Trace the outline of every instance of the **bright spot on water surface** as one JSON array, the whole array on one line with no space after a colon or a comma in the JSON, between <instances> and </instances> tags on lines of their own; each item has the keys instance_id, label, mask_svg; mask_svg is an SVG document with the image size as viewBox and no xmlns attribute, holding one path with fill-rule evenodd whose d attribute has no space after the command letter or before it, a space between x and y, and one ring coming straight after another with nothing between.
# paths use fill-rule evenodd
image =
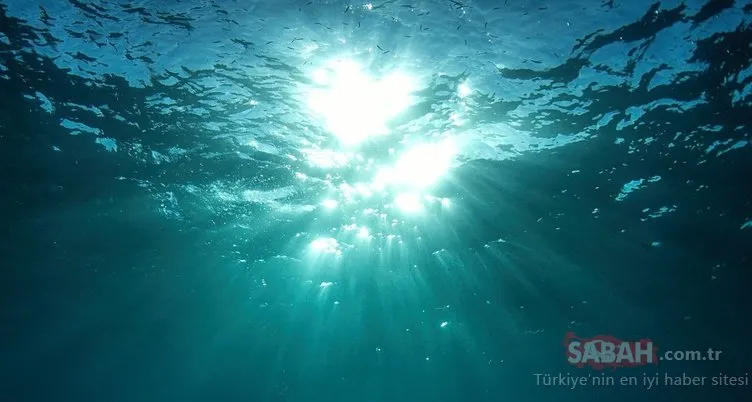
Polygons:
<instances>
[{"instance_id":1,"label":"bright spot on water surface","mask_svg":"<svg viewBox=\"0 0 752 402\"><path fill-rule=\"evenodd\" d=\"M456 152L456 149L452 141L447 139L437 144L421 144L410 149L400 158L394 166L382 169L376 177L376 186L397 185L414 190L421 190L435 183L439 178L443 176L450 167Z\"/></svg>"},{"instance_id":2,"label":"bright spot on water surface","mask_svg":"<svg viewBox=\"0 0 752 402\"><path fill-rule=\"evenodd\" d=\"M416 213L422 211L424 207L424 205L419 195L415 193L399 193L395 198L394 202L397 207L403 212L412 213Z\"/></svg>"},{"instance_id":3,"label":"bright spot on water surface","mask_svg":"<svg viewBox=\"0 0 752 402\"><path fill-rule=\"evenodd\" d=\"M361 227L358 231L358 237L364 239L366 239L370 237L370 233L369 229L365 227Z\"/></svg>"},{"instance_id":4,"label":"bright spot on water surface","mask_svg":"<svg viewBox=\"0 0 752 402\"><path fill-rule=\"evenodd\" d=\"M464 98L468 96L472 91L468 84L466 82L461 84L458 87L458 93L459 97Z\"/></svg>"},{"instance_id":5,"label":"bright spot on water surface","mask_svg":"<svg viewBox=\"0 0 752 402\"><path fill-rule=\"evenodd\" d=\"M340 254L339 245L338 241L335 238L319 238L315 240L311 243L311 249L318 253L327 254Z\"/></svg>"},{"instance_id":6,"label":"bright spot on water surface","mask_svg":"<svg viewBox=\"0 0 752 402\"><path fill-rule=\"evenodd\" d=\"M333 209L337 207L338 206L338 202L335 200L329 199L322 201L322 204L325 208L329 209Z\"/></svg>"},{"instance_id":7,"label":"bright spot on water surface","mask_svg":"<svg viewBox=\"0 0 752 402\"><path fill-rule=\"evenodd\" d=\"M388 133L386 123L413 103L411 95L415 87L411 78L400 72L394 72L379 80L369 77L356 62L348 60L332 62L326 67L313 73L313 80L319 87L310 91L309 102L311 109L323 118L327 129L332 133L346 146L356 146L369 137Z\"/></svg>"}]
</instances>

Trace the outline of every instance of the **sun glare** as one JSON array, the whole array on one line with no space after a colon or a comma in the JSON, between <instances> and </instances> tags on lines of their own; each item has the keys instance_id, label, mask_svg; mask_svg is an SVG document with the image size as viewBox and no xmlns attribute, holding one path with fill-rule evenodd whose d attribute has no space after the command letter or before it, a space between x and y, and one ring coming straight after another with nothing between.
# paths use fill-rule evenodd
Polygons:
<instances>
[{"instance_id":1,"label":"sun glare","mask_svg":"<svg viewBox=\"0 0 752 402\"><path fill-rule=\"evenodd\" d=\"M324 121L326 128L346 146L357 146L370 136L388 134L387 122L412 104L411 93L415 87L412 79L403 73L397 72L390 74L379 80L369 77L358 64L352 61L338 61L323 69L314 72L312 79L319 87L310 92L309 105L313 111L320 115Z\"/></svg>"},{"instance_id":2,"label":"sun glare","mask_svg":"<svg viewBox=\"0 0 752 402\"><path fill-rule=\"evenodd\" d=\"M324 130L339 142L335 146L330 143L306 144L303 153L310 167L325 175L321 182L326 188L326 196L319 201L322 212L329 220L340 216L349 222L341 227L328 229L326 235L310 242L311 257L319 258L328 255L338 256L346 249L361 247L400 247L401 239L393 232L401 230L398 226L413 218L420 220L429 212L449 207L449 200L433 196L429 193L446 174L454 162L458 149L451 137L445 136L438 140L435 135L427 133L425 137L396 135L374 145L387 152L373 156L370 148L360 146L372 136L391 134L388 123L415 103L413 96L417 91L417 82L404 72L396 71L377 77L369 76L361 66L350 60L339 60L311 73L312 89L307 93L310 110L318 116ZM458 87L460 97L468 96L472 91L466 83Z\"/></svg>"},{"instance_id":3,"label":"sun glare","mask_svg":"<svg viewBox=\"0 0 752 402\"><path fill-rule=\"evenodd\" d=\"M450 167L456 152L455 144L448 139L439 143L433 144L420 144L410 149L401 156L394 166L382 168L376 176L374 184L376 188L384 188L390 185L415 190L422 190L432 185L445 174Z\"/></svg>"}]
</instances>

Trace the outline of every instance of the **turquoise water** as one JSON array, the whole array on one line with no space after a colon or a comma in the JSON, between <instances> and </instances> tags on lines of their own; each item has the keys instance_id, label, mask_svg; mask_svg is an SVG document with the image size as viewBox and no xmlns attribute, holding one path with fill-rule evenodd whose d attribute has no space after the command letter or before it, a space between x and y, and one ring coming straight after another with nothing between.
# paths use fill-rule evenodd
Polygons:
<instances>
[{"instance_id":1,"label":"turquoise water","mask_svg":"<svg viewBox=\"0 0 752 402\"><path fill-rule=\"evenodd\" d=\"M749 128L752 48L749 2L489 1L201 1L0 1L0 121L2 300L0 401L320 401L597 400L741 400L749 394L748 291L752 225L752 176ZM599 369L567 362L567 333L583 338L606 336L628 341L653 340L660 351L722 350L722 358ZM585 379L583 387L541 382L542 374ZM663 378L685 375L708 378L702 385L674 385ZM646 388L643 378L658 375L661 386ZM738 383L714 384L713 377L738 377ZM592 382L605 377L616 379L613 385ZM633 376L639 385L618 384Z\"/></svg>"}]
</instances>

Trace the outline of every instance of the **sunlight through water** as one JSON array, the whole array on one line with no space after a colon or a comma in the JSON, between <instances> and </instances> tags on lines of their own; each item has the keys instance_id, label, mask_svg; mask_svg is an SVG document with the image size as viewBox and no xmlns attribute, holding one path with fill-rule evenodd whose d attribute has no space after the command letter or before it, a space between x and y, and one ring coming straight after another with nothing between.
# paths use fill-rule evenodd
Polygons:
<instances>
[{"instance_id":1,"label":"sunlight through water","mask_svg":"<svg viewBox=\"0 0 752 402\"><path fill-rule=\"evenodd\" d=\"M428 209L449 207L449 200L433 196L429 192L451 168L458 153L457 145L447 133L438 136L433 133L412 133L408 136L397 126L392 133L388 124L401 113L406 112L415 101L413 94L417 89L417 82L407 74L396 69L380 77L369 75L361 65L351 60L336 60L311 73L312 87L307 90L309 108L318 117L323 129L337 140L336 145L324 147L313 146L303 151L310 166L327 172L325 181L328 191L319 202L323 213L330 218L338 216L349 221L349 224L329 229L328 237L313 238L310 247L317 255L341 253L341 242L368 245L364 240L379 238L386 247L390 247L391 240L399 237L400 227L408 217L421 218ZM367 151L376 137L380 138L377 146L386 152L379 156L368 156ZM461 96L467 96L471 91L466 83L459 90ZM368 247L379 247L378 243Z\"/></svg>"},{"instance_id":2,"label":"sunlight through water","mask_svg":"<svg viewBox=\"0 0 752 402\"><path fill-rule=\"evenodd\" d=\"M319 86L310 92L309 103L310 108L324 119L326 128L346 146L357 146L370 136L388 134L386 123L412 104L411 93L414 89L413 80L404 73L394 72L379 80L369 77L356 62L346 60L331 63L326 67L314 72L313 81Z\"/></svg>"}]
</instances>

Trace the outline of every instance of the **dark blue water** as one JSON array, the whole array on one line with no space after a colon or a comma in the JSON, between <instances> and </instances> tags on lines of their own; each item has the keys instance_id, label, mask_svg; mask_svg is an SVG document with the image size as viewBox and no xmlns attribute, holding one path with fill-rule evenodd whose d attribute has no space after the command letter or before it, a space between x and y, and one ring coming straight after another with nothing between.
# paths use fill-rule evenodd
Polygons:
<instances>
[{"instance_id":1,"label":"dark blue water","mask_svg":"<svg viewBox=\"0 0 752 402\"><path fill-rule=\"evenodd\" d=\"M417 401L748 400L750 395L750 265L752 250L752 16L752 3L741 1L387 1L370 4L335 1L5 1L0 11L0 401ZM644 364L577 365L567 360L567 336L652 342L658 360Z\"/></svg>"}]
</instances>

